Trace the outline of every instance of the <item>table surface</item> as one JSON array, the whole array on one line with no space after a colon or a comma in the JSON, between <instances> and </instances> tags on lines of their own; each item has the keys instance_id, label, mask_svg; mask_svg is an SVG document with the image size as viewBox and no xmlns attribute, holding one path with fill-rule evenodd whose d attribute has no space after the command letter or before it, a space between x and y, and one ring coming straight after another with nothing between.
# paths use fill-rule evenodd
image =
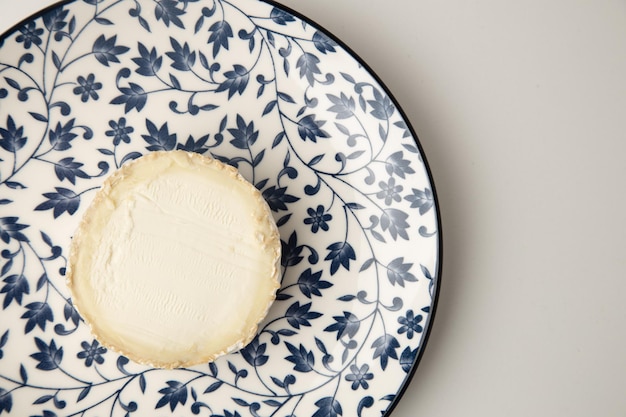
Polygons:
<instances>
[{"instance_id":1,"label":"table surface","mask_svg":"<svg viewBox=\"0 0 626 417\"><path fill-rule=\"evenodd\" d=\"M431 166L438 191L444 238L443 280L435 324L423 360L392 417L437 416L622 416L626 413L626 329L626 304L622 300L626 292L626 102L626 2L619 0L446 1L398 0L383 3L371 0L279 0L335 34L373 68L398 100L417 132ZM0 0L0 32L54 1L50 0Z\"/></svg>"}]
</instances>

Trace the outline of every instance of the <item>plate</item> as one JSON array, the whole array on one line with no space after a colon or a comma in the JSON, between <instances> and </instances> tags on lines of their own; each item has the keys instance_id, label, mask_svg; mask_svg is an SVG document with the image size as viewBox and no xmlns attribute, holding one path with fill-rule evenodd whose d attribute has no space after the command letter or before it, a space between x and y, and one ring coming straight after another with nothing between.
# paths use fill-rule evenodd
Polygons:
<instances>
[{"instance_id":1,"label":"plate","mask_svg":"<svg viewBox=\"0 0 626 417\"><path fill-rule=\"evenodd\" d=\"M389 413L402 394L422 352L432 321L439 283L440 249L439 219L432 181L419 144L400 108L380 81L345 45L307 19L279 5L255 0L81 0L57 5L25 21L3 36L0 49L0 303L0 415L77 416L201 415L206 416L376 416ZM141 366L98 345L74 308L64 281L68 247L79 219L106 176L126 162L150 151L174 149L203 153L232 164L263 193L280 228L282 247L282 288L256 339L245 348L209 364L172 371Z\"/></svg>"}]
</instances>

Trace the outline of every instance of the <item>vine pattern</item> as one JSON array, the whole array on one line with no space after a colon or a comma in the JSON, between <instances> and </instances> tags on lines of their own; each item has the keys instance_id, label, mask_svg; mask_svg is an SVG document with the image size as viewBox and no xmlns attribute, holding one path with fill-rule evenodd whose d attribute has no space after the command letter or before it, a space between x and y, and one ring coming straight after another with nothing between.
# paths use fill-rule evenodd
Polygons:
<instances>
[{"instance_id":1,"label":"vine pattern","mask_svg":"<svg viewBox=\"0 0 626 417\"><path fill-rule=\"evenodd\" d=\"M435 202L419 150L393 101L371 75L327 34L278 6L249 0L75 0L28 21L0 41L0 267L2 309L0 327L0 415L35 411L38 416L133 416L150 410L222 417L378 415L390 406L415 361L433 302L438 239ZM254 341L238 352L202 366L167 371L138 365L98 345L74 308L63 279L71 233L105 176L125 163L151 151L176 149L209 155L234 166L263 193L280 227L282 252L282 284L277 300Z\"/></svg>"}]
</instances>

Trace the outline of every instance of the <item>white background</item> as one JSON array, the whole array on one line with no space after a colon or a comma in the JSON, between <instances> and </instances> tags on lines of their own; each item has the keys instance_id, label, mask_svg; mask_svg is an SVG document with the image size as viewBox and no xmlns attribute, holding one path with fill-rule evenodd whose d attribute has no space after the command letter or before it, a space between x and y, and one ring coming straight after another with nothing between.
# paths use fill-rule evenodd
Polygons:
<instances>
[{"instance_id":1,"label":"white background","mask_svg":"<svg viewBox=\"0 0 626 417\"><path fill-rule=\"evenodd\" d=\"M368 63L391 90L417 131L434 174L443 221L444 253L442 289L435 324L422 362L392 417L626 416L626 154L626 2L622 0L468 0L438 1L416 0L280 0L338 36ZM0 32L53 0L0 0Z\"/></svg>"}]
</instances>

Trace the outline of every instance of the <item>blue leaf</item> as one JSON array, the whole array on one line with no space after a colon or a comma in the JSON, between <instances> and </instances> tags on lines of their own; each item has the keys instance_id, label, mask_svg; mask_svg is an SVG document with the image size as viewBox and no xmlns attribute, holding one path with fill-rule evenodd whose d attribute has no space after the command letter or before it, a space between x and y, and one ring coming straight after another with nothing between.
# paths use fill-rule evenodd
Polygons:
<instances>
[{"instance_id":1,"label":"blue leaf","mask_svg":"<svg viewBox=\"0 0 626 417\"><path fill-rule=\"evenodd\" d=\"M46 322L53 322L53 313L51 307L46 303L38 302L34 302L27 305L26 306L27 311L20 317L27 320L25 327L25 335L31 331L38 325L45 332Z\"/></svg>"},{"instance_id":2,"label":"blue leaf","mask_svg":"<svg viewBox=\"0 0 626 417\"><path fill-rule=\"evenodd\" d=\"M263 112L263 116L264 116L272 111L275 106L276 106L277 102L276 100L271 100L266 106Z\"/></svg>"},{"instance_id":3,"label":"blue leaf","mask_svg":"<svg viewBox=\"0 0 626 417\"><path fill-rule=\"evenodd\" d=\"M356 335L360 327L360 321L358 317L352 313L347 311L343 311L343 316L333 316L335 323L328 326L323 331L330 332L337 332L336 338L339 339L346 335L351 339ZM350 301L341 296L340 301ZM351 296L350 300L355 298Z\"/></svg>"},{"instance_id":4,"label":"blue leaf","mask_svg":"<svg viewBox=\"0 0 626 417\"><path fill-rule=\"evenodd\" d=\"M208 387L206 389L203 393L205 394L208 393L215 391L220 388L223 383L222 381L217 381L213 383Z\"/></svg>"},{"instance_id":5,"label":"blue leaf","mask_svg":"<svg viewBox=\"0 0 626 417\"><path fill-rule=\"evenodd\" d=\"M222 47L227 50L229 49L229 38L233 38L233 33L230 25L227 21L223 20L214 23L210 26L209 31L211 33L207 42L208 43L213 45L213 57L215 58L219 52Z\"/></svg>"},{"instance_id":6,"label":"blue leaf","mask_svg":"<svg viewBox=\"0 0 626 417\"><path fill-rule=\"evenodd\" d=\"M286 346L291 353L292 354L284 358L291 362L295 365L293 369L299 372L303 372L304 373L308 372L313 371L315 362L313 351L309 351L301 344L297 347L285 341Z\"/></svg>"},{"instance_id":7,"label":"blue leaf","mask_svg":"<svg viewBox=\"0 0 626 417\"><path fill-rule=\"evenodd\" d=\"M159 393L163 395L154 408L160 408L168 404L169 404L171 412L175 410L178 404L185 405L188 395L187 386L181 382L171 380L166 382L168 386L159 390Z\"/></svg>"},{"instance_id":8,"label":"blue leaf","mask_svg":"<svg viewBox=\"0 0 626 417\"><path fill-rule=\"evenodd\" d=\"M337 415L342 415L342 408L339 402L335 398L331 397L324 397L316 402L315 404L319 409L314 413L312 417L337 417Z\"/></svg>"},{"instance_id":9,"label":"blue leaf","mask_svg":"<svg viewBox=\"0 0 626 417\"><path fill-rule=\"evenodd\" d=\"M54 187L57 192L45 193L43 195L47 200L35 207L35 210L40 211L52 209L54 218L58 217L65 212L71 215L76 212L80 204L80 195L77 195L74 191L60 187Z\"/></svg>"},{"instance_id":10,"label":"blue leaf","mask_svg":"<svg viewBox=\"0 0 626 417\"><path fill-rule=\"evenodd\" d=\"M120 62L117 56L126 53L130 48L123 46L116 45L117 35L115 35L108 39L104 35L100 35L95 41L92 47L92 51L96 59L103 65L108 67L111 62L116 63Z\"/></svg>"},{"instance_id":11,"label":"blue leaf","mask_svg":"<svg viewBox=\"0 0 626 417\"><path fill-rule=\"evenodd\" d=\"M298 132L301 139L305 140L309 139L313 142L317 142L317 138L329 138L330 136L326 131L321 128L326 122L324 121L319 121L315 119L315 115L307 115L298 121Z\"/></svg>"},{"instance_id":12,"label":"blue leaf","mask_svg":"<svg viewBox=\"0 0 626 417\"><path fill-rule=\"evenodd\" d=\"M286 310L285 316L289 324L298 330L302 325L307 327L311 326L309 320L313 320L322 316L322 314L317 312L311 312L309 311L313 303L307 303L301 306L298 300Z\"/></svg>"},{"instance_id":13,"label":"blue leaf","mask_svg":"<svg viewBox=\"0 0 626 417\"><path fill-rule=\"evenodd\" d=\"M39 362L36 368L46 371L57 369L62 360L63 354L63 347L57 348L54 340L52 340L48 346L42 339L35 337L35 342L39 350L39 352L29 355L31 357Z\"/></svg>"},{"instance_id":14,"label":"blue leaf","mask_svg":"<svg viewBox=\"0 0 626 417\"><path fill-rule=\"evenodd\" d=\"M412 282L416 282L417 278L413 274L409 272L413 264L411 263L404 263L404 257L400 257L391 261L387 266L387 275L389 280L391 284L395 286L397 284L404 288L405 281Z\"/></svg>"},{"instance_id":15,"label":"blue leaf","mask_svg":"<svg viewBox=\"0 0 626 417\"><path fill-rule=\"evenodd\" d=\"M224 72L225 80L220 84L216 90L218 92L228 91L228 98L230 99L235 93L239 93L239 95L242 95L246 88L248 84L250 75L248 70L241 65L235 64L232 70Z\"/></svg>"},{"instance_id":16,"label":"blue leaf","mask_svg":"<svg viewBox=\"0 0 626 417\"><path fill-rule=\"evenodd\" d=\"M85 387L85 388L81 390L77 399L77 402L79 402L85 398L89 393L91 389L91 384L90 384Z\"/></svg>"},{"instance_id":17,"label":"blue leaf","mask_svg":"<svg viewBox=\"0 0 626 417\"><path fill-rule=\"evenodd\" d=\"M315 74L321 74L318 64L320 63L320 59L316 56L308 52L304 52L297 61L296 66L300 70L299 73L300 78L306 78L310 86L314 86L315 82Z\"/></svg>"},{"instance_id":18,"label":"blue leaf","mask_svg":"<svg viewBox=\"0 0 626 417\"><path fill-rule=\"evenodd\" d=\"M177 140L176 134L170 134L169 131L168 123L166 122L159 128L152 122L146 118L146 126L148 130L148 135L142 135L142 138L148 143L147 150L152 151L170 151L175 149Z\"/></svg>"},{"instance_id":19,"label":"blue leaf","mask_svg":"<svg viewBox=\"0 0 626 417\"><path fill-rule=\"evenodd\" d=\"M174 0L158 0L155 9L155 16L157 20L162 20L168 28L170 23L170 22L176 26L184 29L183 23L179 17L185 13L185 11L177 8L178 2Z\"/></svg>"},{"instance_id":20,"label":"blue leaf","mask_svg":"<svg viewBox=\"0 0 626 417\"><path fill-rule=\"evenodd\" d=\"M381 369L385 370L387 366L389 358L398 359L396 349L400 347L400 344L394 336L386 334L381 336L374 341L371 347L375 349L373 359L380 358Z\"/></svg>"},{"instance_id":21,"label":"blue leaf","mask_svg":"<svg viewBox=\"0 0 626 417\"><path fill-rule=\"evenodd\" d=\"M281 25L285 25L289 22L294 22L295 18L289 13L279 8L275 7L271 11L270 15L270 19L275 23Z\"/></svg>"},{"instance_id":22,"label":"blue leaf","mask_svg":"<svg viewBox=\"0 0 626 417\"><path fill-rule=\"evenodd\" d=\"M337 46L336 42L321 32L317 31L313 34L312 40L316 48L321 52L325 54L328 52L334 52L336 51L335 47Z\"/></svg>"},{"instance_id":23,"label":"blue leaf","mask_svg":"<svg viewBox=\"0 0 626 417\"><path fill-rule=\"evenodd\" d=\"M23 364L20 364L20 376L23 384L27 384L28 379L28 375L26 369Z\"/></svg>"},{"instance_id":24,"label":"blue leaf","mask_svg":"<svg viewBox=\"0 0 626 417\"><path fill-rule=\"evenodd\" d=\"M0 293L5 293L5 297L3 303L3 309L6 309L11 303L14 299L20 306L22 301L22 296L25 294L29 294L30 292L28 281L24 275L20 274L21 275L12 275L4 279L3 281L5 284L0 291Z\"/></svg>"},{"instance_id":25,"label":"blue leaf","mask_svg":"<svg viewBox=\"0 0 626 417\"><path fill-rule=\"evenodd\" d=\"M118 89L122 94L118 96L111 100L111 104L125 104L125 113L130 112L134 108L136 108L138 112L142 110L146 103L147 99L147 94L143 88L139 85L135 83L130 82L128 87L118 87Z\"/></svg>"},{"instance_id":26,"label":"blue leaf","mask_svg":"<svg viewBox=\"0 0 626 417\"><path fill-rule=\"evenodd\" d=\"M326 260L331 260L331 267L330 269L331 275L334 275L338 270L341 265L347 270L349 270L349 266L350 260L356 260L356 254L354 250L351 245L347 242L337 242L328 246L327 249L329 252L325 259Z\"/></svg>"}]
</instances>

